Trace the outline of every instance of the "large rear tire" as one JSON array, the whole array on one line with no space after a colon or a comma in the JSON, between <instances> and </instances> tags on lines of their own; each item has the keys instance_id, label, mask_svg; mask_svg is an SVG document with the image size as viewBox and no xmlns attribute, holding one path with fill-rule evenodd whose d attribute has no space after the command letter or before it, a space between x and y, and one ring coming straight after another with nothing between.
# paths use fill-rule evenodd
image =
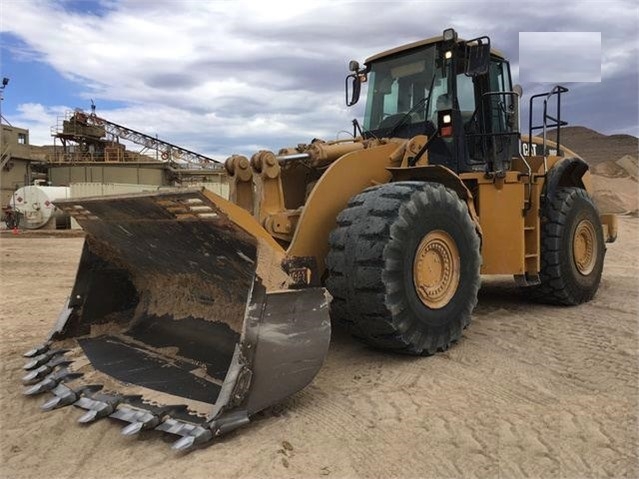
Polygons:
<instances>
[{"instance_id":1,"label":"large rear tire","mask_svg":"<svg viewBox=\"0 0 639 479\"><path fill-rule=\"evenodd\" d=\"M597 211L590 196L585 190L575 187L565 187L558 190L553 198L549 199L542 212L540 285L530 288L531 296L537 301L551 304L568 305L576 305L592 300L600 283L603 267L605 249L602 225Z\"/></svg>"},{"instance_id":2,"label":"large rear tire","mask_svg":"<svg viewBox=\"0 0 639 479\"><path fill-rule=\"evenodd\" d=\"M327 257L328 274L327 287L333 296L331 314L334 321L344 324L354 336L375 347L411 354L429 355L446 349L461 337L462 330L469 324L480 284L480 241L466 204L455 192L439 184L419 182L396 182L370 188L354 197L337 218L337 228L329 235L330 251Z\"/></svg>"}]
</instances>

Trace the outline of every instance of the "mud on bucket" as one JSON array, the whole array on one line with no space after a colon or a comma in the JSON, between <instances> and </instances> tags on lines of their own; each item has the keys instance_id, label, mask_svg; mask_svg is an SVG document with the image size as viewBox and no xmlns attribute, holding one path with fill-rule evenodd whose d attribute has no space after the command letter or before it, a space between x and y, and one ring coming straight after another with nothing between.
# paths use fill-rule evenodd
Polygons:
<instances>
[{"instance_id":1,"label":"mud on bucket","mask_svg":"<svg viewBox=\"0 0 639 479\"><path fill-rule=\"evenodd\" d=\"M107 398L119 398L109 415L129 422L141 430L140 417L149 412L154 416L153 427L187 437L187 446L193 445L194 428L204 429L205 440L246 423L250 415L283 399L306 386L318 372L326 354L330 336L327 294L323 288L289 289L290 279L280 266L285 252L246 211L209 192L197 189L147 194L67 200L56 203L80 222L87 234L73 291L44 349L36 357L49 354L47 361L63 359L71 372L84 374L67 385L82 402L108 403ZM79 383L99 385L87 390L75 386Z\"/></svg>"}]
</instances>

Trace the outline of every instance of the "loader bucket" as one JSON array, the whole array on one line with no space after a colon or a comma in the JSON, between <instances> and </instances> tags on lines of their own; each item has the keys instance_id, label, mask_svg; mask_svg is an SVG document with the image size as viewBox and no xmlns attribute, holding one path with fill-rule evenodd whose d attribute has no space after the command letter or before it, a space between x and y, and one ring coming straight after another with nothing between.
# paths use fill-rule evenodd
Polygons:
<instances>
[{"instance_id":1,"label":"loader bucket","mask_svg":"<svg viewBox=\"0 0 639 479\"><path fill-rule=\"evenodd\" d=\"M77 220L87 234L73 291L46 344L27 352L26 394L53 393L44 410L72 404L86 410L79 422L89 422L106 416L128 422L122 433L133 434L144 429L157 429L182 436L173 447L182 451L247 423L251 415L286 398L306 386L315 377L326 355L330 334L327 293L320 287L291 289L291 279L281 267L284 251L246 211L203 189L184 189L162 192L58 201L57 205Z\"/></svg>"}]
</instances>

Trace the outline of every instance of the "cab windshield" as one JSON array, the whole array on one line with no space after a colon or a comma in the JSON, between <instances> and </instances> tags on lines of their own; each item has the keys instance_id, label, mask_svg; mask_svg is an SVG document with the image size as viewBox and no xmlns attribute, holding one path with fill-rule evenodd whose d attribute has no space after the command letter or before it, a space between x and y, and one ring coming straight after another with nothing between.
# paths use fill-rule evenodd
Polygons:
<instances>
[{"instance_id":1,"label":"cab windshield","mask_svg":"<svg viewBox=\"0 0 639 479\"><path fill-rule=\"evenodd\" d=\"M440 105L447 102L447 82L441 79L441 68L436 68L438 45L429 45L419 50L372 63L368 78L368 91L363 128L377 137L387 135L392 132L393 136L406 137L412 135L418 129L423 131L427 120L435 122L438 100L441 108L451 108L451 105Z\"/></svg>"}]
</instances>

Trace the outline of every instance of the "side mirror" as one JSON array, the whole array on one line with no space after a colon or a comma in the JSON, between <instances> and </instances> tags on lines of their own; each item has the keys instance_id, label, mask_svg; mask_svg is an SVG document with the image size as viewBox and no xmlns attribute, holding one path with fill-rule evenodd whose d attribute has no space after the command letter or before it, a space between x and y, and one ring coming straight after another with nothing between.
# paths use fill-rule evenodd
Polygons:
<instances>
[{"instance_id":1,"label":"side mirror","mask_svg":"<svg viewBox=\"0 0 639 479\"><path fill-rule=\"evenodd\" d=\"M521 85L517 84L513 86L512 90L515 95L511 95L511 99L509 116L508 120L510 128L514 131L520 133L520 101L523 94L523 90Z\"/></svg>"},{"instance_id":2,"label":"side mirror","mask_svg":"<svg viewBox=\"0 0 639 479\"><path fill-rule=\"evenodd\" d=\"M467 41L465 51L466 62L465 75L473 77L487 73L488 71L490 59L490 40L488 36L484 36Z\"/></svg>"},{"instance_id":3,"label":"side mirror","mask_svg":"<svg viewBox=\"0 0 639 479\"><path fill-rule=\"evenodd\" d=\"M517 93L518 99L521 99L523 95L523 89L521 85L517 84L516 83L513 87L513 92Z\"/></svg>"},{"instance_id":4,"label":"side mirror","mask_svg":"<svg viewBox=\"0 0 639 479\"><path fill-rule=\"evenodd\" d=\"M349 63L349 71L354 72L358 72L360 68L360 66L358 62L354 60L351 60Z\"/></svg>"},{"instance_id":5,"label":"side mirror","mask_svg":"<svg viewBox=\"0 0 639 479\"><path fill-rule=\"evenodd\" d=\"M360 96L361 88L361 79L358 73L353 73L346 76L345 86L346 106L349 107L355 105L358 101Z\"/></svg>"}]
</instances>

